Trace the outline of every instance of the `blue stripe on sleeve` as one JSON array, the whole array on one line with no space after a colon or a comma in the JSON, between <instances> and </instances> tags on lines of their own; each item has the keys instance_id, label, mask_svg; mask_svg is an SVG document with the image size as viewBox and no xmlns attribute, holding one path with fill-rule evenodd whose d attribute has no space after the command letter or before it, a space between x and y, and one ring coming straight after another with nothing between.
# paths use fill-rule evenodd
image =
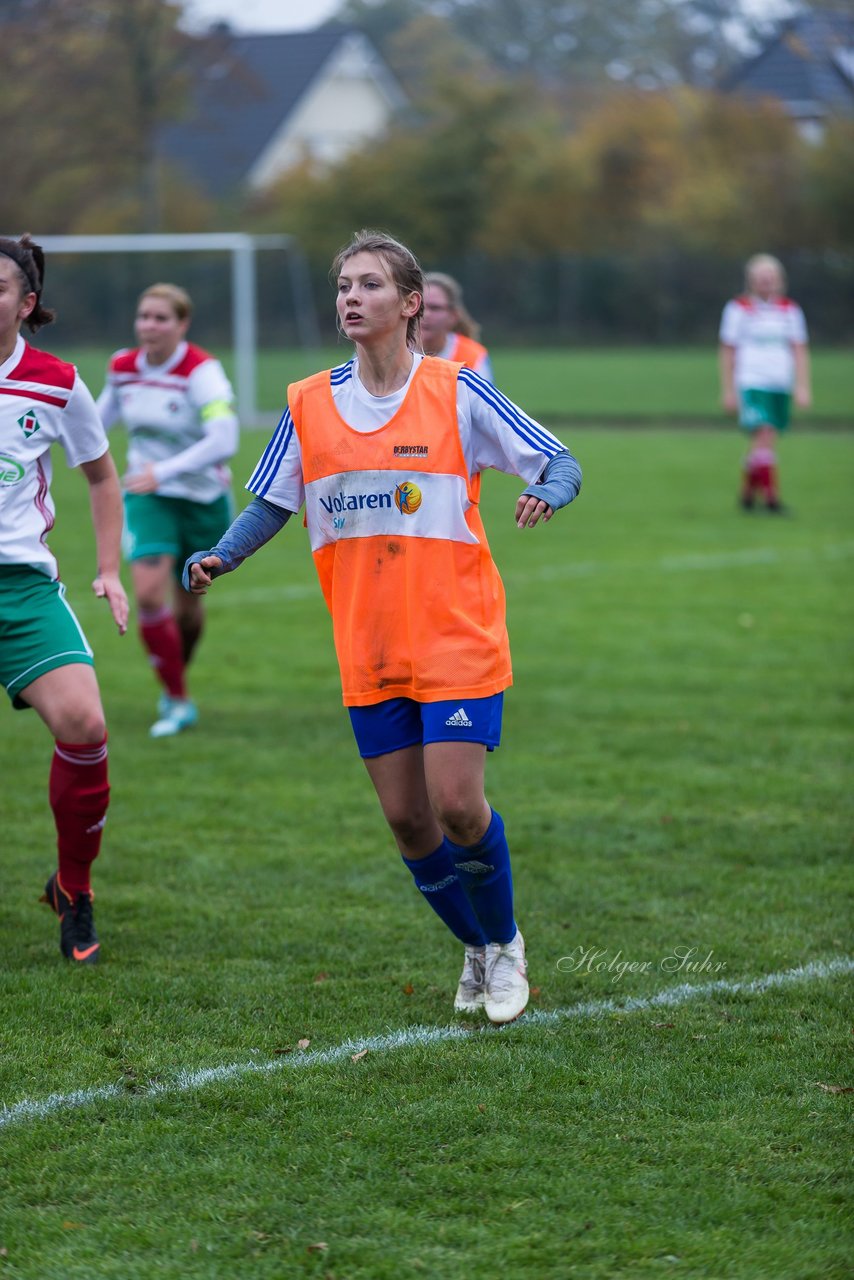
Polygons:
<instances>
[{"instance_id":1,"label":"blue stripe on sleeve","mask_svg":"<svg viewBox=\"0 0 854 1280\"><path fill-rule=\"evenodd\" d=\"M262 498L267 493L273 481L293 435L293 421L288 407L284 412L259 462L245 487Z\"/></svg>"},{"instance_id":2,"label":"blue stripe on sleeve","mask_svg":"<svg viewBox=\"0 0 854 1280\"><path fill-rule=\"evenodd\" d=\"M521 439L533 448L549 457L565 450L565 446L547 430L528 416L490 383L466 367L460 370L459 379L473 391L501 417Z\"/></svg>"},{"instance_id":3,"label":"blue stripe on sleeve","mask_svg":"<svg viewBox=\"0 0 854 1280\"><path fill-rule=\"evenodd\" d=\"M281 418L260 460L245 487L248 490L262 497L269 491L288 448L293 435L294 425L289 406L286 406ZM350 360L330 371L330 377L333 385L339 385L349 380L352 376L353 357Z\"/></svg>"},{"instance_id":4,"label":"blue stripe on sleeve","mask_svg":"<svg viewBox=\"0 0 854 1280\"><path fill-rule=\"evenodd\" d=\"M263 454L245 487L248 490L262 497L268 492L289 446L294 430L293 420L287 405L281 418ZM349 380L352 375L353 358L329 372L333 385L339 385Z\"/></svg>"}]
</instances>

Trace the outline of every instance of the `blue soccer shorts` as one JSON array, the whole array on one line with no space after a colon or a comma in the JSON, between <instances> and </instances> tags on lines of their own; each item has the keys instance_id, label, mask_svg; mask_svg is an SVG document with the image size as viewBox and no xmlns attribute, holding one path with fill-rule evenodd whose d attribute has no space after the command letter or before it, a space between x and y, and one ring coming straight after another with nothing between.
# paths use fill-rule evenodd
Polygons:
<instances>
[{"instance_id":1,"label":"blue soccer shorts","mask_svg":"<svg viewBox=\"0 0 854 1280\"><path fill-rule=\"evenodd\" d=\"M388 700L369 706L347 708L361 757L372 758L415 745L451 741L477 742L492 750L500 744L504 692L484 698L466 698L424 703L401 697Z\"/></svg>"}]
</instances>

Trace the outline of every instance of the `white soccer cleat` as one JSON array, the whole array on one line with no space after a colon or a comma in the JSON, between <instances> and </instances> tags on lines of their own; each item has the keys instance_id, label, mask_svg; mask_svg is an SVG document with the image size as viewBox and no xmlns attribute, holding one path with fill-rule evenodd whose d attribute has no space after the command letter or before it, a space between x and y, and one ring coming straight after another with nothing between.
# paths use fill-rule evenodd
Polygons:
<instances>
[{"instance_id":1,"label":"white soccer cleat","mask_svg":"<svg viewBox=\"0 0 854 1280\"><path fill-rule=\"evenodd\" d=\"M491 943L486 946L485 990L483 1007L489 1020L495 1024L508 1023L520 1016L527 1006L529 995L529 987L523 937L517 929L514 939L508 944Z\"/></svg>"},{"instance_id":2,"label":"white soccer cleat","mask_svg":"<svg viewBox=\"0 0 854 1280\"><path fill-rule=\"evenodd\" d=\"M486 956L486 948L466 945L464 965L454 1001L455 1012L468 1013L478 1013L483 1006Z\"/></svg>"},{"instance_id":3,"label":"white soccer cleat","mask_svg":"<svg viewBox=\"0 0 854 1280\"><path fill-rule=\"evenodd\" d=\"M156 738L174 736L193 726L198 721L198 711L194 703L188 699L171 698L163 696L160 700L158 707L159 718L151 727L149 731L151 737Z\"/></svg>"}]
</instances>

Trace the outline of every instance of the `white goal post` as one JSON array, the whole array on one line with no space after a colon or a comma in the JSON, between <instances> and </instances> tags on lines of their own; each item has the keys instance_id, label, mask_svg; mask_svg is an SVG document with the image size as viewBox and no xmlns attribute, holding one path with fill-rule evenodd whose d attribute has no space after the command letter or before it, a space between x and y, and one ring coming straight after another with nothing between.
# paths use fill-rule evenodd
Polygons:
<instances>
[{"instance_id":1,"label":"white goal post","mask_svg":"<svg viewBox=\"0 0 854 1280\"><path fill-rule=\"evenodd\" d=\"M305 257L295 237L288 235L252 235L241 233L85 235L49 235L32 237L49 253L110 253L220 251L230 254L232 321L235 355L235 388L238 412L242 422L249 425L258 420L257 393L257 293L256 254L260 249L286 252L293 303L301 345L306 348L319 347L320 341L317 314Z\"/></svg>"}]
</instances>

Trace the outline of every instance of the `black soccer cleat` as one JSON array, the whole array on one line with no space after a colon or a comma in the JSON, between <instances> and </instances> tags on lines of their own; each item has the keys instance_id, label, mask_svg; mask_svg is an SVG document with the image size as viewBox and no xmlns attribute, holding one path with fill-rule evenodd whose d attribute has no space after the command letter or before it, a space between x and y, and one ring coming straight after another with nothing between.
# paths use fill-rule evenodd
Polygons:
<instances>
[{"instance_id":1,"label":"black soccer cleat","mask_svg":"<svg viewBox=\"0 0 854 1280\"><path fill-rule=\"evenodd\" d=\"M63 955L68 959L81 964L94 964L98 962L100 945L94 926L91 892L79 893L75 902L60 884L57 871L47 881L44 894L40 900L45 902L52 908L59 918L61 928L60 947Z\"/></svg>"}]
</instances>

